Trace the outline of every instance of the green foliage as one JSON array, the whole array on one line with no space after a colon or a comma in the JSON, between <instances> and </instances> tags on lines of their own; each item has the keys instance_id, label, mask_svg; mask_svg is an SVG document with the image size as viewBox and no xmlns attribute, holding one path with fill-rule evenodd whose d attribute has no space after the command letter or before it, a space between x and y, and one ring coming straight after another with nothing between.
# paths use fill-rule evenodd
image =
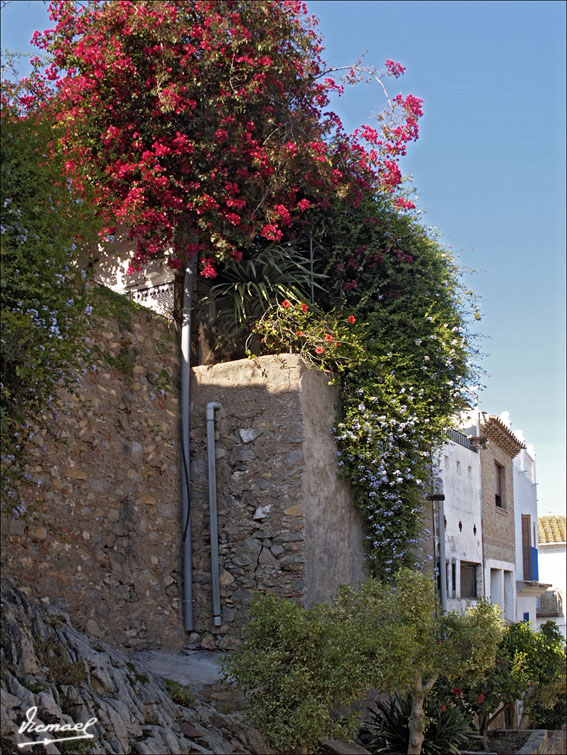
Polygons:
<instances>
[{"instance_id":1,"label":"green foliage","mask_svg":"<svg viewBox=\"0 0 567 755\"><path fill-rule=\"evenodd\" d=\"M365 748L371 753L404 753L408 752L409 736L409 721L411 713L411 695L401 699L395 694L390 700L376 703L373 709L369 709L372 715L359 734L359 739ZM455 709L435 710L428 705L422 752L426 755L457 755L477 737L466 717Z\"/></svg>"},{"instance_id":2,"label":"green foliage","mask_svg":"<svg viewBox=\"0 0 567 755\"><path fill-rule=\"evenodd\" d=\"M563 665L562 671L553 682L543 689L531 700L529 708L529 717L531 726L534 728L554 730L567 726L567 675L565 665Z\"/></svg>"},{"instance_id":3,"label":"green foliage","mask_svg":"<svg viewBox=\"0 0 567 755\"><path fill-rule=\"evenodd\" d=\"M363 341L355 327L355 316L346 317L335 311L325 312L315 305L309 306L293 296L270 308L255 324L252 335L261 336L261 343L271 351L289 350L300 355L307 366L331 373L332 381L347 369L352 370L355 365L362 362L365 357ZM253 339L249 338L248 343Z\"/></svg>"},{"instance_id":4,"label":"green foliage","mask_svg":"<svg viewBox=\"0 0 567 755\"><path fill-rule=\"evenodd\" d=\"M397 215L379 196L372 196L356 207L345 206L338 201L324 214L311 214L315 251L315 271L326 276L324 287L316 291L318 326L310 320L308 330L290 317L300 312L297 306L283 314L280 307L268 312L256 326L264 337L263 350L289 350L301 354L308 364L341 371L342 413L336 427L340 471L351 483L366 525L370 567L374 576L390 578L401 566L415 566L415 552L419 542L420 517L431 449L443 442L457 412L468 403L468 387L474 379L472 340L466 329L469 293L461 287L458 268L445 248L415 220ZM326 318L345 323L349 317L356 321L353 337L339 339L324 328ZM333 337L333 355L319 353L322 333Z\"/></svg>"},{"instance_id":5,"label":"green foliage","mask_svg":"<svg viewBox=\"0 0 567 755\"><path fill-rule=\"evenodd\" d=\"M549 621L537 632L527 621L507 625L497 649L495 662L483 675L472 678L465 671L457 677L452 676L452 680L444 680L444 702L449 705L457 705L478 719L479 728L484 734L503 706L512 706L517 701L522 701L527 716L534 717L534 712L552 708L563 690L561 686L565 669L565 643L556 625Z\"/></svg>"},{"instance_id":6,"label":"green foliage","mask_svg":"<svg viewBox=\"0 0 567 755\"><path fill-rule=\"evenodd\" d=\"M170 696L175 703L187 707L195 702L195 698L188 687L172 680L166 679L165 682L166 688ZM144 679L147 683L147 678Z\"/></svg>"},{"instance_id":7,"label":"green foliage","mask_svg":"<svg viewBox=\"0 0 567 755\"><path fill-rule=\"evenodd\" d=\"M236 325L242 325L252 318L256 318L269 308L276 297L285 298L305 299L309 296L311 281L308 256L290 244L282 246L272 244L259 250L252 246L238 263L233 259L228 260L219 271L208 297L204 299L204 304L213 299L221 308L228 308ZM315 280L315 286L320 287L320 283ZM318 273L317 278L322 279L322 275Z\"/></svg>"},{"instance_id":8,"label":"green foliage","mask_svg":"<svg viewBox=\"0 0 567 755\"><path fill-rule=\"evenodd\" d=\"M312 750L321 738L351 733L359 716L346 707L371 688L413 695L418 687L426 696L441 673L455 675L462 669L479 674L491 663L501 635L499 613L485 604L463 617L438 618L432 579L422 573L401 569L391 583L370 579L357 587L341 586L332 604L306 610L293 603L270 596L260 597L252 606L243 644L225 664L225 676L236 682L248 694L253 722L275 748L288 751L303 744Z\"/></svg>"},{"instance_id":9,"label":"green foliage","mask_svg":"<svg viewBox=\"0 0 567 755\"><path fill-rule=\"evenodd\" d=\"M289 244L284 246L272 244L267 246L257 243L251 245L238 262L233 258L227 259L219 269L214 283L197 304L198 313L214 353L233 358L241 358L244 354L244 343L255 321L273 307L273 301L288 299L294 301L309 300L311 288L311 275L309 258L303 251ZM320 280L324 276L314 273L313 282L315 287L320 287ZM210 304L214 304L214 321L208 315Z\"/></svg>"},{"instance_id":10,"label":"green foliage","mask_svg":"<svg viewBox=\"0 0 567 755\"><path fill-rule=\"evenodd\" d=\"M247 694L250 705L252 722L263 734L273 747L288 752L302 744L313 751L321 738L349 734L356 726L356 720L352 716L332 714L333 706L346 706L356 698L364 684L356 655L353 655L352 636L337 622L332 620L328 607L323 605L311 610L306 610L289 601L271 596L261 596L252 605L243 643L224 664L225 677L234 680Z\"/></svg>"},{"instance_id":11,"label":"green foliage","mask_svg":"<svg viewBox=\"0 0 567 755\"><path fill-rule=\"evenodd\" d=\"M71 661L67 650L61 645L52 640L42 640L35 637L34 642L37 654L41 661L46 665L49 670L52 680L59 685L75 685L87 680L87 673L84 663L77 661Z\"/></svg>"},{"instance_id":12,"label":"green foliage","mask_svg":"<svg viewBox=\"0 0 567 755\"><path fill-rule=\"evenodd\" d=\"M463 673L479 676L494 663L496 651L502 635L502 625L498 608L482 600L463 615L451 614L440 616L436 602L433 580L430 575L402 568L389 583L370 578L358 587L342 586L335 599L333 616L345 626L357 638L357 651L364 660L368 686L402 694L412 691L418 674L422 681L435 680L441 675L451 678Z\"/></svg>"},{"instance_id":13,"label":"green foliage","mask_svg":"<svg viewBox=\"0 0 567 755\"><path fill-rule=\"evenodd\" d=\"M70 387L76 370L85 354L83 339L90 310L82 277L76 263L79 238L89 238L94 227L90 208L76 199L62 177L61 161L46 154L51 127L49 120L32 115L22 118L9 104L3 103L1 139L2 158L0 201L2 209L0 302L2 323L0 400L2 456L2 489L5 507L18 513L23 513L23 503L16 498L14 480L24 472L23 444L30 434L30 424L40 419L42 410L54 410L56 386L62 384Z\"/></svg>"}]
</instances>

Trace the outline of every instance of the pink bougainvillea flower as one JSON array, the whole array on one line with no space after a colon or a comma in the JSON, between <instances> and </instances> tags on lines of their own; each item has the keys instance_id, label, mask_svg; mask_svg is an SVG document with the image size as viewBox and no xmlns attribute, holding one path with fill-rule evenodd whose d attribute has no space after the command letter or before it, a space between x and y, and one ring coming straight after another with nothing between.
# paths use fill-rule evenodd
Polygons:
<instances>
[{"instance_id":1,"label":"pink bougainvillea flower","mask_svg":"<svg viewBox=\"0 0 567 755\"><path fill-rule=\"evenodd\" d=\"M214 278L217 276L217 272L214 266L214 260L211 258L204 258L200 261L204 266L201 272L201 275L206 278Z\"/></svg>"},{"instance_id":2,"label":"pink bougainvillea flower","mask_svg":"<svg viewBox=\"0 0 567 755\"><path fill-rule=\"evenodd\" d=\"M330 343L331 341L332 343L333 339L332 335L328 334L325 335L325 340Z\"/></svg>"},{"instance_id":3,"label":"pink bougainvillea flower","mask_svg":"<svg viewBox=\"0 0 567 755\"><path fill-rule=\"evenodd\" d=\"M349 324L354 324L356 321L356 319L354 315L349 315L348 320Z\"/></svg>"},{"instance_id":4,"label":"pink bougainvillea flower","mask_svg":"<svg viewBox=\"0 0 567 755\"><path fill-rule=\"evenodd\" d=\"M323 354L324 350L322 347L316 347L315 350L316 354Z\"/></svg>"},{"instance_id":5,"label":"pink bougainvillea flower","mask_svg":"<svg viewBox=\"0 0 567 755\"><path fill-rule=\"evenodd\" d=\"M405 73L406 69L400 62L396 62L388 58L385 62L386 68L389 74L394 77L397 78Z\"/></svg>"},{"instance_id":6,"label":"pink bougainvillea flower","mask_svg":"<svg viewBox=\"0 0 567 755\"><path fill-rule=\"evenodd\" d=\"M308 306L304 303L301 304L301 309L304 313L308 311Z\"/></svg>"},{"instance_id":7,"label":"pink bougainvillea flower","mask_svg":"<svg viewBox=\"0 0 567 755\"><path fill-rule=\"evenodd\" d=\"M291 302L289 302L286 298L282 303L282 307L285 309L287 309L291 307Z\"/></svg>"}]
</instances>

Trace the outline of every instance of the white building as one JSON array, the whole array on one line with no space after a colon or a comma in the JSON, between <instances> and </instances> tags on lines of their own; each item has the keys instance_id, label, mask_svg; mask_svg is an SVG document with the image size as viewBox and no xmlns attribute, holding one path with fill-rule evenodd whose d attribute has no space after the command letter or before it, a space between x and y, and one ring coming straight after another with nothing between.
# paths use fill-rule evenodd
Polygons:
<instances>
[{"instance_id":1,"label":"white building","mask_svg":"<svg viewBox=\"0 0 567 755\"><path fill-rule=\"evenodd\" d=\"M565 610L566 604L566 516L543 516L538 518L539 552L539 576L541 581L549 584L550 588L538 598L537 611L537 628L549 620L556 622L563 635L567 639Z\"/></svg>"},{"instance_id":2,"label":"white building","mask_svg":"<svg viewBox=\"0 0 567 755\"><path fill-rule=\"evenodd\" d=\"M449 435L449 440L443 447L438 458L438 466L443 485L444 503L444 529L447 595L447 610L461 613L477 599L484 595L482 562L482 509L480 459L478 449L466 435L453 430Z\"/></svg>"},{"instance_id":3,"label":"white building","mask_svg":"<svg viewBox=\"0 0 567 755\"><path fill-rule=\"evenodd\" d=\"M538 521L537 506L537 492L535 468L535 460L525 448L514 458L513 468L516 562L516 589L517 593L516 614L516 621L528 620L536 628L536 601L549 585L540 584L538 564L538 542L537 525Z\"/></svg>"}]
</instances>

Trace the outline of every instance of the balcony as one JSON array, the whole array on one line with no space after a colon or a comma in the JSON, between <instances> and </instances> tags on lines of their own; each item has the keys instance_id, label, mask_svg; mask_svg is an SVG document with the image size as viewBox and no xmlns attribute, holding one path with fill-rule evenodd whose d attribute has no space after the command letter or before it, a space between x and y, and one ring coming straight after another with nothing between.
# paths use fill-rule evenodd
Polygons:
<instances>
[{"instance_id":1,"label":"balcony","mask_svg":"<svg viewBox=\"0 0 567 755\"><path fill-rule=\"evenodd\" d=\"M549 617L551 618L563 615L561 595L556 591L549 591L544 593L537 599L536 608L537 617Z\"/></svg>"}]
</instances>

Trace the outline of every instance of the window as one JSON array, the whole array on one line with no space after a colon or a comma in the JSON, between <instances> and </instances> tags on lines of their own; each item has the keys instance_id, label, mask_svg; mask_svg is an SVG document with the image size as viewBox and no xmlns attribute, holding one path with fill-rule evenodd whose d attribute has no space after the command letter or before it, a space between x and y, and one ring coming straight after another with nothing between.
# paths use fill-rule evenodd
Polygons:
<instances>
[{"instance_id":1,"label":"window","mask_svg":"<svg viewBox=\"0 0 567 755\"><path fill-rule=\"evenodd\" d=\"M460 569L460 598L476 598L478 594L477 587L477 564L461 562Z\"/></svg>"},{"instance_id":2,"label":"window","mask_svg":"<svg viewBox=\"0 0 567 755\"><path fill-rule=\"evenodd\" d=\"M495 471L495 502L496 506L500 508L504 508L504 468L499 464L495 462L494 473Z\"/></svg>"},{"instance_id":3,"label":"window","mask_svg":"<svg viewBox=\"0 0 567 755\"><path fill-rule=\"evenodd\" d=\"M453 561L451 567L451 579L452 577L451 586L451 593L453 597L456 596L457 581L457 577L456 562Z\"/></svg>"}]
</instances>

